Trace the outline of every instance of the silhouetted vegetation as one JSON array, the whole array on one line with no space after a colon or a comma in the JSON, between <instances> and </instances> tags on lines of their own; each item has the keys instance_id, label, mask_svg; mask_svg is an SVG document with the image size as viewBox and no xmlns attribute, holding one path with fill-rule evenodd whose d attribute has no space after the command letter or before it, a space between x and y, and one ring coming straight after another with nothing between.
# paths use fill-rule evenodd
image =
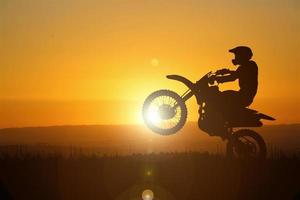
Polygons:
<instances>
[{"instance_id":1,"label":"silhouetted vegetation","mask_svg":"<svg viewBox=\"0 0 300 200\"><path fill-rule=\"evenodd\" d=\"M142 190L151 189L154 193L155 199L166 200L226 199L294 199L300 190L300 155L273 154L263 163L242 163L237 160L230 160L221 155L195 152L146 154L135 154L128 156L111 155L107 156L92 152L86 153L76 150L77 153L64 154L57 152L47 152L29 153L16 146L14 153L1 151L0 156L0 165L1 195L6 198L10 196L14 199L52 199L101 199L105 200L116 199L141 199Z\"/></svg>"}]
</instances>

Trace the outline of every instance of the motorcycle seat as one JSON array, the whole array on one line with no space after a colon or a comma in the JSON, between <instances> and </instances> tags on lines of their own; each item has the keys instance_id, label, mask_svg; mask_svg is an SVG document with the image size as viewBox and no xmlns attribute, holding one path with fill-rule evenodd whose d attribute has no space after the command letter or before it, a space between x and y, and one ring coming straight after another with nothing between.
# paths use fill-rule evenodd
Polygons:
<instances>
[{"instance_id":1,"label":"motorcycle seat","mask_svg":"<svg viewBox=\"0 0 300 200\"><path fill-rule=\"evenodd\" d=\"M264 124L259 120L245 120L243 121L229 121L227 125L227 127L233 128L242 127L260 127Z\"/></svg>"},{"instance_id":2,"label":"motorcycle seat","mask_svg":"<svg viewBox=\"0 0 300 200\"><path fill-rule=\"evenodd\" d=\"M263 124L260 120L260 115L258 112L258 111L248 108L238 108L234 110L233 109L230 113L227 119L227 126L232 128L237 127L259 127L263 125Z\"/></svg>"}]
</instances>

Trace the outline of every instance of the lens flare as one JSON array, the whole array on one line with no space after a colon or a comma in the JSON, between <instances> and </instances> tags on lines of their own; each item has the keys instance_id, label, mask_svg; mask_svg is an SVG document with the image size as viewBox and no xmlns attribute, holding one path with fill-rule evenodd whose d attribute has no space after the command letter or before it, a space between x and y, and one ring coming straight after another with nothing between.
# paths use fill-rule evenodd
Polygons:
<instances>
[{"instance_id":1,"label":"lens flare","mask_svg":"<svg viewBox=\"0 0 300 200\"><path fill-rule=\"evenodd\" d=\"M159 65L160 62L159 61L157 58L153 58L151 61L151 65L155 67Z\"/></svg>"},{"instance_id":2,"label":"lens flare","mask_svg":"<svg viewBox=\"0 0 300 200\"><path fill-rule=\"evenodd\" d=\"M149 170L146 170L146 176L150 177L151 175L152 177L152 173L153 174L151 169L147 169Z\"/></svg>"},{"instance_id":3,"label":"lens flare","mask_svg":"<svg viewBox=\"0 0 300 200\"><path fill-rule=\"evenodd\" d=\"M152 200L154 197L154 193L149 189L147 189L143 191L142 195L142 199L145 200Z\"/></svg>"}]
</instances>

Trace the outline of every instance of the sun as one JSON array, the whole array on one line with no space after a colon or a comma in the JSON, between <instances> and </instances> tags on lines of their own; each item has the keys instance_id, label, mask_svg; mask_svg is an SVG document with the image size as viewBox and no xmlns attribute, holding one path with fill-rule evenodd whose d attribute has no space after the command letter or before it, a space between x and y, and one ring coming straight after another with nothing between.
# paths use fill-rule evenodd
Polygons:
<instances>
[{"instance_id":1,"label":"sun","mask_svg":"<svg viewBox=\"0 0 300 200\"><path fill-rule=\"evenodd\" d=\"M147 113L147 119L153 123L159 123L157 122L161 121L160 115L159 114L157 110L153 109L149 109Z\"/></svg>"}]
</instances>

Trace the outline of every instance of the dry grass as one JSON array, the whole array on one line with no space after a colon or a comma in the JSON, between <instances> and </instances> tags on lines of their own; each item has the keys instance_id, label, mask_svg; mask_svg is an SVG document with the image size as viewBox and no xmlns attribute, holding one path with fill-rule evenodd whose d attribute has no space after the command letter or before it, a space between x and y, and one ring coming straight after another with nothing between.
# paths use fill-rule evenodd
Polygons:
<instances>
[{"instance_id":1,"label":"dry grass","mask_svg":"<svg viewBox=\"0 0 300 200\"><path fill-rule=\"evenodd\" d=\"M13 153L1 153L0 158L0 166L1 194L3 198L6 190L14 199L37 199L41 200L52 199L86 199L121 200L142 199L141 194L144 189L151 189L154 193L155 199L168 200L225 199L293 199L300 191L300 155L286 156L274 153L265 163L241 163L237 160L229 160L222 156L205 153L190 152L180 153L138 154L127 156L112 155L108 156L100 156L91 152L87 154L79 151L75 154L65 155L53 152L24 153L21 146Z\"/></svg>"}]
</instances>

